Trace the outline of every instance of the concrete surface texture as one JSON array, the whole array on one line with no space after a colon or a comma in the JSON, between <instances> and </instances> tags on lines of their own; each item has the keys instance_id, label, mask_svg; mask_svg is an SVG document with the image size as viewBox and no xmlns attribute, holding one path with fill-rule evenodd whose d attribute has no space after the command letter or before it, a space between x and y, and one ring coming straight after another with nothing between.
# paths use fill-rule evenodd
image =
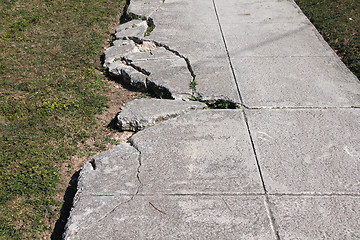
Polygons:
<instances>
[{"instance_id":1,"label":"concrete surface texture","mask_svg":"<svg viewBox=\"0 0 360 240\"><path fill-rule=\"evenodd\" d=\"M118 116L118 127L139 131L132 136L129 143L122 144L109 151L101 153L85 164L80 174L77 192L64 235L64 239L360 239L360 88L360 82L343 64L292 0L193 0L131 0L128 13L133 19L117 28L114 46L105 51L104 64L109 67L109 72L127 84L172 100L136 100L128 104ZM205 105L188 99L205 101L209 104L223 101L241 109L204 109ZM145 34L155 24L153 32Z\"/></svg>"}]
</instances>

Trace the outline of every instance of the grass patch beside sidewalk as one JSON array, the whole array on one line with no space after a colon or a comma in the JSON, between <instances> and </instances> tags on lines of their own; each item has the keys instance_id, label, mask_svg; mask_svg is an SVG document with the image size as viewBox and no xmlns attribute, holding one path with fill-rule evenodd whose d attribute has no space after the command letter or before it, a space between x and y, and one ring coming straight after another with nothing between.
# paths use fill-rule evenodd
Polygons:
<instances>
[{"instance_id":1,"label":"grass patch beside sidewalk","mask_svg":"<svg viewBox=\"0 0 360 240\"><path fill-rule=\"evenodd\" d=\"M329 44L352 72L360 79L360 33L359 35L360 27L360 0L295 0L304 13L311 21Z\"/></svg>"},{"instance_id":2,"label":"grass patch beside sidewalk","mask_svg":"<svg viewBox=\"0 0 360 240\"><path fill-rule=\"evenodd\" d=\"M94 62L99 59L110 33L109 25L118 23L124 0L3 0L0 3L0 162L0 239L32 239L42 237L48 239L57 218L63 201L56 201L55 195L59 193L58 185L64 171L64 163L77 154L91 154L86 147L79 148L79 144L85 145L87 139L94 136L96 124L95 114L100 113L108 104L104 93L108 90L102 74L98 70L100 64ZM96 135L97 143L94 144L98 151L104 150L106 142L112 140L100 135ZM70 176L74 173L70 162L67 167Z\"/></svg>"}]
</instances>

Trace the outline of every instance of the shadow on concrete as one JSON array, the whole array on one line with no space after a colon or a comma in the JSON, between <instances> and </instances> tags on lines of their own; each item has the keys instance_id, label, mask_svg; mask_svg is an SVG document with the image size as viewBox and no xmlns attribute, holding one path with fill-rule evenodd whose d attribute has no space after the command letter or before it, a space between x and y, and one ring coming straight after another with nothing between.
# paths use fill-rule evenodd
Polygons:
<instances>
[{"instance_id":1,"label":"shadow on concrete","mask_svg":"<svg viewBox=\"0 0 360 240\"><path fill-rule=\"evenodd\" d=\"M75 196L77 191L78 179L80 171L80 170L76 172L72 175L72 176L68 186L65 192L64 198L64 202L61 209L61 214L55 225L55 227L51 236L51 240L59 240L63 239L63 234L65 230L65 226L66 226L71 209L73 206L73 200Z\"/></svg>"}]
</instances>

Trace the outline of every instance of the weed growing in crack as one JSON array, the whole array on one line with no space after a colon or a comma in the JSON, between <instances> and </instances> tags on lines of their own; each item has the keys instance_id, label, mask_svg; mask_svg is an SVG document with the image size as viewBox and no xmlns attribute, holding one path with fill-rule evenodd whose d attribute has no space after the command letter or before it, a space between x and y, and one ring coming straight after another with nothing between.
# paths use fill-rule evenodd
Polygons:
<instances>
[{"instance_id":1,"label":"weed growing in crack","mask_svg":"<svg viewBox=\"0 0 360 240\"><path fill-rule=\"evenodd\" d=\"M145 38L147 36L150 36L151 32L154 30L155 26L156 25L153 25L149 26L144 34Z\"/></svg>"},{"instance_id":2,"label":"weed growing in crack","mask_svg":"<svg viewBox=\"0 0 360 240\"><path fill-rule=\"evenodd\" d=\"M222 100L219 100L214 103L204 102L206 103L208 107L206 108L211 109L240 109L241 107L242 106L238 106L234 103L229 101Z\"/></svg>"},{"instance_id":3,"label":"weed growing in crack","mask_svg":"<svg viewBox=\"0 0 360 240\"><path fill-rule=\"evenodd\" d=\"M190 88L194 93L196 90L197 82L194 80L190 83Z\"/></svg>"},{"instance_id":4,"label":"weed growing in crack","mask_svg":"<svg viewBox=\"0 0 360 240\"><path fill-rule=\"evenodd\" d=\"M201 102L202 101L202 97L199 93L198 96L192 95L190 96L190 100L193 101L197 101Z\"/></svg>"}]
</instances>

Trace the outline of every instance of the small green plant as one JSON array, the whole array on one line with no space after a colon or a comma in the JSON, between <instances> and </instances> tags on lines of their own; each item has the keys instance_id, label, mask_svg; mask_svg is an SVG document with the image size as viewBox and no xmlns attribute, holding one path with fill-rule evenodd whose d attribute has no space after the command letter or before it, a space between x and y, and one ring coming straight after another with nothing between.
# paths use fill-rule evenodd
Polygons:
<instances>
[{"instance_id":1,"label":"small green plant","mask_svg":"<svg viewBox=\"0 0 360 240\"><path fill-rule=\"evenodd\" d=\"M197 96L193 95L190 96L190 100L193 101L202 101L202 97L199 93Z\"/></svg>"},{"instance_id":2,"label":"small green plant","mask_svg":"<svg viewBox=\"0 0 360 240\"><path fill-rule=\"evenodd\" d=\"M156 25L152 25L150 26L149 26L144 34L144 36L150 36L151 32L154 30L155 26Z\"/></svg>"},{"instance_id":3,"label":"small green plant","mask_svg":"<svg viewBox=\"0 0 360 240\"><path fill-rule=\"evenodd\" d=\"M197 82L194 80L190 83L190 88L194 93L196 90Z\"/></svg>"}]
</instances>

